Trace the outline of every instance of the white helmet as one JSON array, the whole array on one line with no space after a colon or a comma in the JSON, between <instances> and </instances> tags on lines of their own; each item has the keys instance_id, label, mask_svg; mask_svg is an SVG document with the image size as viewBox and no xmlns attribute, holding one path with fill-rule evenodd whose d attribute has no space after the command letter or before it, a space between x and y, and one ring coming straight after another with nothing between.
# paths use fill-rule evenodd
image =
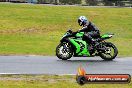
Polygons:
<instances>
[{"instance_id":1,"label":"white helmet","mask_svg":"<svg viewBox=\"0 0 132 88\"><path fill-rule=\"evenodd\" d=\"M80 16L78 19L78 22L80 26L85 26L83 25L89 24L89 23L88 19L84 16Z\"/></svg>"}]
</instances>

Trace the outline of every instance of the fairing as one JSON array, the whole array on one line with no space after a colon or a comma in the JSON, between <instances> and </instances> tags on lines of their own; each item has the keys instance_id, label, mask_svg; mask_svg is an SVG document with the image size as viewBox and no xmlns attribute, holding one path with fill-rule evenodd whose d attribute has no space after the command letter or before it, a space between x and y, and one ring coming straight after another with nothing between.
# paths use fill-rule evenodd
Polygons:
<instances>
[{"instance_id":1,"label":"fairing","mask_svg":"<svg viewBox=\"0 0 132 88\"><path fill-rule=\"evenodd\" d=\"M87 55L85 56L90 56L90 54L87 47L87 43L85 41L76 39L70 39L70 41L76 48L76 54L80 56Z\"/></svg>"}]
</instances>

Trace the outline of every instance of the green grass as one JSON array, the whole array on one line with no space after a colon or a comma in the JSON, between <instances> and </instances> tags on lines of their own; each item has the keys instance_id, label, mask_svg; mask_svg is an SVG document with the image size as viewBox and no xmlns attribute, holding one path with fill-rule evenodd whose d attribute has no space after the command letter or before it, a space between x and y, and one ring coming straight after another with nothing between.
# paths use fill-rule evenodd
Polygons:
<instances>
[{"instance_id":1,"label":"green grass","mask_svg":"<svg viewBox=\"0 0 132 88\"><path fill-rule=\"evenodd\" d=\"M98 88L96 87L101 88L132 88L132 82L128 84L86 84L82 86L76 83L75 76L65 76L49 75L1 75L0 78L0 88Z\"/></svg>"},{"instance_id":2,"label":"green grass","mask_svg":"<svg viewBox=\"0 0 132 88\"><path fill-rule=\"evenodd\" d=\"M109 41L111 41L116 45L119 50L119 56L132 56L132 45L131 47L132 41L132 9L130 8L97 8L77 7L73 7L57 6L59 7L54 6L34 5L14 4L6 4L0 3L0 54L3 55L26 55L30 54L43 55L55 55L55 49L58 44L60 39L63 34L68 28L72 28L74 31L79 29L82 27L79 27L77 23L77 19L80 15L84 15L86 16L100 28L102 34L110 32L114 33L116 35Z\"/></svg>"}]
</instances>

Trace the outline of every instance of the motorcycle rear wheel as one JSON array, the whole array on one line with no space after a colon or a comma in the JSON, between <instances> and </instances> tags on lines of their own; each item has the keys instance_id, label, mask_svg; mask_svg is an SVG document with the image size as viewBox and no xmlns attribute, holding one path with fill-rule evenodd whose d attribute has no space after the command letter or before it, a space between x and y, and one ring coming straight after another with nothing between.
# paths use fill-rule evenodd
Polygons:
<instances>
[{"instance_id":1,"label":"motorcycle rear wheel","mask_svg":"<svg viewBox=\"0 0 132 88\"><path fill-rule=\"evenodd\" d=\"M118 50L115 45L110 42L107 42L103 43L103 47L104 46L108 48L105 50L106 51L99 54L102 59L109 61L115 59L116 55L117 57L118 51ZM111 53L113 50L113 54Z\"/></svg>"}]
</instances>

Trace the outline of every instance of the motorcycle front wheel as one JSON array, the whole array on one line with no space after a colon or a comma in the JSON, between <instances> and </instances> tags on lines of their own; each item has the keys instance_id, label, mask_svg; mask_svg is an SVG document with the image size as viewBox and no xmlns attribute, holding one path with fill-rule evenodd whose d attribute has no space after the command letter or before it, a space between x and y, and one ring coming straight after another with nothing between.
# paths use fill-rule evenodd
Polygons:
<instances>
[{"instance_id":1,"label":"motorcycle front wheel","mask_svg":"<svg viewBox=\"0 0 132 88\"><path fill-rule=\"evenodd\" d=\"M103 43L104 48L105 46L105 51L100 53L101 54L99 54L102 59L109 61L115 59L116 55L117 57L118 51L118 50L115 45L109 42L104 42L106 43Z\"/></svg>"},{"instance_id":2,"label":"motorcycle front wheel","mask_svg":"<svg viewBox=\"0 0 132 88\"><path fill-rule=\"evenodd\" d=\"M71 58L73 54L73 51L71 45L69 43L63 42L64 43L60 43L56 48L56 55L59 59L66 60Z\"/></svg>"}]
</instances>

